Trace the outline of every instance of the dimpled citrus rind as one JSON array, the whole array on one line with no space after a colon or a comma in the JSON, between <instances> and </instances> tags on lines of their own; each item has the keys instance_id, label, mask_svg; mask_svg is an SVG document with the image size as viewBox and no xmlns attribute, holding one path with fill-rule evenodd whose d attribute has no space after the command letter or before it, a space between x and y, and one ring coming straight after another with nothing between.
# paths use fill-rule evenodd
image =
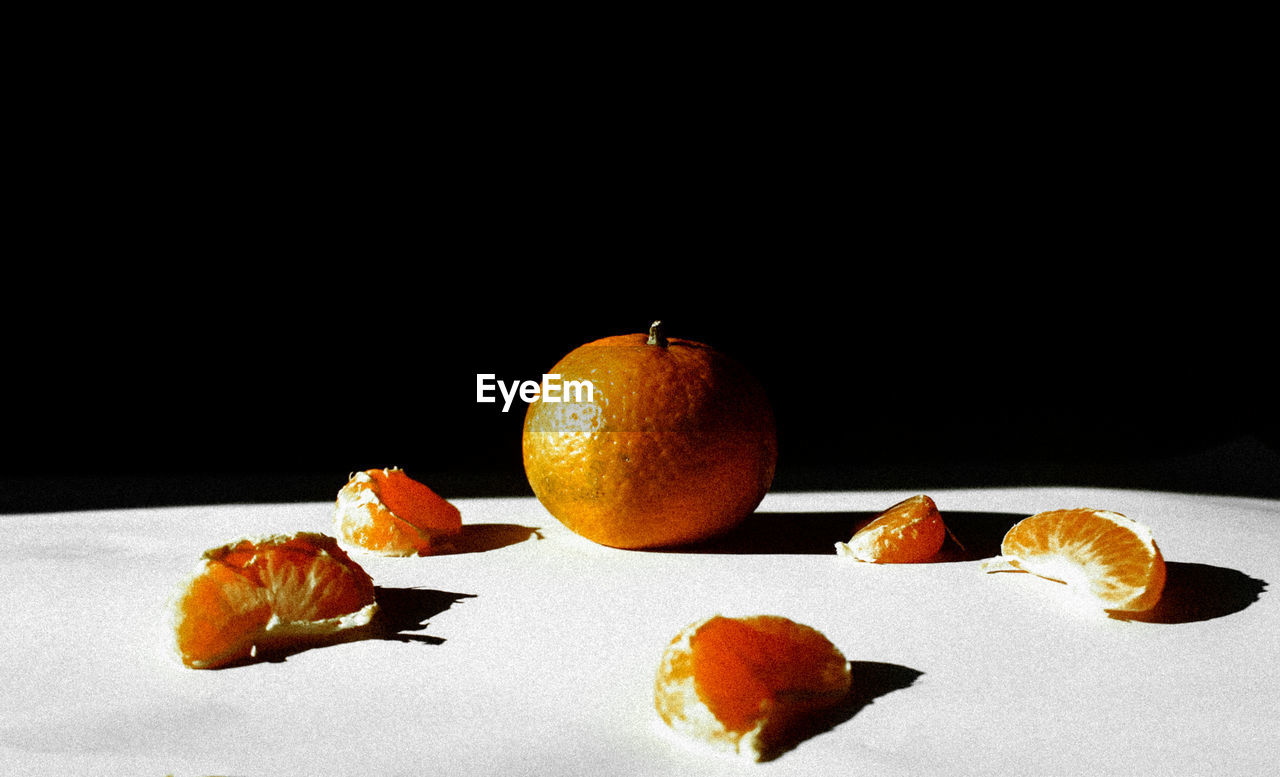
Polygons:
<instances>
[{"instance_id":1,"label":"dimpled citrus rind","mask_svg":"<svg viewBox=\"0 0 1280 777\"><path fill-rule=\"evenodd\" d=\"M593 388L591 402L531 402L526 415L523 436L524 465L530 486L545 509L572 531L602 545L635 549L683 545L719 535L735 527L757 507L772 483L778 453L773 414L762 387L738 363L702 344L672 338L665 347L648 345L644 334L606 338L575 349L551 368L563 381L591 381Z\"/></svg>"}]
</instances>

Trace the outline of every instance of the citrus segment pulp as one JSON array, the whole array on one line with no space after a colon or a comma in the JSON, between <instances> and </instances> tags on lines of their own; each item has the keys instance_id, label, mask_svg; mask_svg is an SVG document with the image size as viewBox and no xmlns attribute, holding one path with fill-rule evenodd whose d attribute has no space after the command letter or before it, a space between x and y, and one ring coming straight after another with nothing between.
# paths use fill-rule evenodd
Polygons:
<instances>
[{"instance_id":1,"label":"citrus segment pulp","mask_svg":"<svg viewBox=\"0 0 1280 777\"><path fill-rule=\"evenodd\" d=\"M461 517L459 509L437 494L424 484L410 477L401 468L384 468L354 473L338 494L333 515L334 530L340 540L350 547L382 555L397 556L422 555L445 552L451 549L451 538L461 532Z\"/></svg>"},{"instance_id":2,"label":"citrus segment pulp","mask_svg":"<svg viewBox=\"0 0 1280 777\"><path fill-rule=\"evenodd\" d=\"M1166 566L1162 555L1148 527L1119 513L1088 508L1043 511L1022 520L1006 533L1001 546L1001 561L1010 567L1065 584L1076 593L1109 611L1144 611L1154 606L1162 594L1166 577Z\"/></svg>"},{"instance_id":3,"label":"citrus segment pulp","mask_svg":"<svg viewBox=\"0 0 1280 777\"><path fill-rule=\"evenodd\" d=\"M212 668L253 656L260 647L322 633L329 633L368 624L377 610L372 578L327 535L309 532L242 539L204 552L196 572L184 583L173 603L173 627L177 651L183 663L192 668Z\"/></svg>"},{"instance_id":4,"label":"citrus segment pulp","mask_svg":"<svg viewBox=\"0 0 1280 777\"><path fill-rule=\"evenodd\" d=\"M916 563L926 561L938 553L946 539L946 528L935 502L926 495L917 495L896 504L879 514L870 522L856 531L847 543L836 543L837 555L873 563Z\"/></svg>"},{"instance_id":5,"label":"citrus segment pulp","mask_svg":"<svg viewBox=\"0 0 1280 777\"><path fill-rule=\"evenodd\" d=\"M717 615L684 628L663 653L655 685L655 705L662 720L672 729L699 742L758 760L783 743L799 722L846 699L851 686L850 665L841 652L818 630L780 616L766 615L732 618Z\"/></svg>"}]
</instances>

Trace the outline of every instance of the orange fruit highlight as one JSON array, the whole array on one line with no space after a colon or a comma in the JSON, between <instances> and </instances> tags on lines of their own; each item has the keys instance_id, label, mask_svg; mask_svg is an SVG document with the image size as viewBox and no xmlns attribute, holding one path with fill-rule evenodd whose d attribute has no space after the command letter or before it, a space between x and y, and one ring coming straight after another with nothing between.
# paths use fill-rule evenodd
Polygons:
<instances>
[{"instance_id":1,"label":"orange fruit highlight","mask_svg":"<svg viewBox=\"0 0 1280 777\"><path fill-rule=\"evenodd\" d=\"M734 618L717 615L685 627L663 652L655 683L655 706L662 720L677 733L720 750L762 761L790 740L802 723L845 700L851 688L850 664L838 648L816 629L773 614Z\"/></svg>"},{"instance_id":2,"label":"orange fruit highlight","mask_svg":"<svg viewBox=\"0 0 1280 777\"><path fill-rule=\"evenodd\" d=\"M1164 559L1148 527L1119 513L1088 508L1078 508L1041 512L1020 521L1006 533L1001 546L1001 557L986 565L987 571L1019 570L1065 584L1075 593L1106 610L1121 611L1141 611L1151 609L1159 599L1165 585L1166 571Z\"/></svg>"},{"instance_id":3,"label":"orange fruit highlight","mask_svg":"<svg viewBox=\"0 0 1280 777\"><path fill-rule=\"evenodd\" d=\"M460 510L423 484L410 477L400 468L369 469L355 473L338 493L333 515L334 530L340 540L349 547L388 556L427 555L452 551L451 538L462 532Z\"/></svg>"},{"instance_id":4,"label":"orange fruit highlight","mask_svg":"<svg viewBox=\"0 0 1280 777\"><path fill-rule=\"evenodd\" d=\"M837 554L864 562L881 563L916 563L926 561L935 556L941 548L946 538L946 528L935 502L927 495L917 495L896 504L879 514L870 522L856 531L848 542L836 544Z\"/></svg>"},{"instance_id":5,"label":"orange fruit highlight","mask_svg":"<svg viewBox=\"0 0 1280 777\"><path fill-rule=\"evenodd\" d=\"M178 653L183 663L191 668L212 668L255 656L260 649L306 640L308 636L331 633L368 624L377 610L372 579L327 535L310 532L242 539L204 552L195 573L182 585L172 605L172 624Z\"/></svg>"},{"instance_id":6,"label":"orange fruit highlight","mask_svg":"<svg viewBox=\"0 0 1280 777\"><path fill-rule=\"evenodd\" d=\"M657 321L648 333L605 337L571 351L550 370L566 388L573 381L590 381L592 395L564 393L573 401L552 402L540 397L527 408L522 437L524 466L530 487L545 508L573 532L605 546L634 549L680 545L704 539L733 529L756 508L772 484L777 458L775 419L764 388L739 363L702 343L665 336Z\"/></svg>"}]
</instances>

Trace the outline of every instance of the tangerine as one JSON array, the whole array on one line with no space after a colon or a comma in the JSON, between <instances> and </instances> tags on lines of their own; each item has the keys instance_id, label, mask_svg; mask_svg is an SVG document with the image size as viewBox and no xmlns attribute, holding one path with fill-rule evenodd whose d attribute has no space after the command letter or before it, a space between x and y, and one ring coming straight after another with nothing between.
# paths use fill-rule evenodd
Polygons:
<instances>
[{"instance_id":1,"label":"tangerine","mask_svg":"<svg viewBox=\"0 0 1280 777\"><path fill-rule=\"evenodd\" d=\"M1022 571L1065 584L1086 601L1112 611L1143 611L1153 608L1162 594L1166 578L1166 565L1150 529L1141 523L1117 512L1087 508L1044 511L1030 516L1011 527L1002 540L1000 557L984 565L987 571Z\"/></svg>"},{"instance_id":2,"label":"tangerine","mask_svg":"<svg viewBox=\"0 0 1280 777\"><path fill-rule=\"evenodd\" d=\"M728 531L748 516L759 504L772 484L777 458L775 417L763 386L739 363L702 342L666 337L657 321L648 333L606 337L573 349L550 370L564 381L589 381L591 394L572 402L552 402L540 397L528 405L522 439L524 469L533 492L547 510L573 532L605 546L633 549L672 546L698 541Z\"/></svg>"},{"instance_id":3,"label":"tangerine","mask_svg":"<svg viewBox=\"0 0 1280 777\"><path fill-rule=\"evenodd\" d=\"M389 556L427 555L450 551L452 547L451 538L461 533L461 515L459 509L424 484L408 476L403 469L393 467L355 472L338 493L333 514L334 531L344 544L361 550Z\"/></svg>"},{"instance_id":4,"label":"tangerine","mask_svg":"<svg viewBox=\"0 0 1280 777\"><path fill-rule=\"evenodd\" d=\"M916 495L896 504L879 514L870 522L856 531L848 542L836 544L837 554L872 563L915 563L927 561L938 553L945 541L946 528L935 502L926 495Z\"/></svg>"},{"instance_id":5,"label":"tangerine","mask_svg":"<svg viewBox=\"0 0 1280 777\"><path fill-rule=\"evenodd\" d=\"M177 651L182 662L190 668L213 668L255 656L259 650L366 625L378 610L371 577L340 548L334 538L314 531L241 539L204 552L198 568L181 587L172 604L172 623Z\"/></svg>"},{"instance_id":6,"label":"tangerine","mask_svg":"<svg viewBox=\"0 0 1280 777\"><path fill-rule=\"evenodd\" d=\"M801 723L840 703L849 693L852 682L850 664L838 648L816 629L773 614L736 618L717 615L685 627L664 650L655 682L655 706L662 720L675 731L697 742L760 761L799 732Z\"/></svg>"}]
</instances>

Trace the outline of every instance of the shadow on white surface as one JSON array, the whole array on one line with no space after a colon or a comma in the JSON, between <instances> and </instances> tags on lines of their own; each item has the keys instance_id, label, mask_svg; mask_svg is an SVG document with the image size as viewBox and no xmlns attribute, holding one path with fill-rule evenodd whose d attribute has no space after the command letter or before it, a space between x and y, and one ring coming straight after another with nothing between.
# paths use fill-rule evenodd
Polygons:
<instances>
[{"instance_id":1,"label":"shadow on white surface","mask_svg":"<svg viewBox=\"0 0 1280 777\"><path fill-rule=\"evenodd\" d=\"M848 541L852 534L877 516L875 512L790 512L762 511L753 514L728 533L701 543L654 552L685 553L814 555L833 555L835 543ZM950 535L938 555L924 563L968 561L990 558L1000 554L1000 543L1008 529L1024 518L1026 514L986 512L949 511L942 514Z\"/></svg>"},{"instance_id":2,"label":"shadow on white surface","mask_svg":"<svg viewBox=\"0 0 1280 777\"><path fill-rule=\"evenodd\" d=\"M843 702L822 715L816 716L803 725L791 728L782 739L769 745L762 760L776 760L805 741L833 729L851 719L860 711L873 703L879 698L892 692L909 688L924 672L905 666L891 663L871 661L849 661L853 683L849 694Z\"/></svg>"},{"instance_id":3,"label":"shadow on white surface","mask_svg":"<svg viewBox=\"0 0 1280 777\"><path fill-rule=\"evenodd\" d=\"M756 512L730 532L703 542L681 547L652 550L659 553L726 554L832 555L834 543L847 541L853 533L877 516L872 512L774 512ZM1211 620L1239 612L1257 601L1267 586L1266 581L1253 578L1235 569L1194 562L1166 561L1167 575L1165 589L1156 607L1141 613L1112 613L1111 618L1152 623L1175 624ZM942 549L932 558L917 564L968 562L997 558L1001 552L1001 542L1007 531L1024 518L1024 513L948 511L943 516L949 535Z\"/></svg>"},{"instance_id":4,"label":"shadow on white surface","mask_svg":"<svg viewBox=\"0 0 1280 777\"><path fill-rule=\"evenodd\" d=\"M1164 590L1155 607L1148 611L1135 613L1112 613L1111 617L1122 620L1170 624L1198 622L1228 616L1247 608L1258 600L1267 585L1266 581L1254 578L1234 569L1200 563L1168 561L1166 565L1166 581Z\"/></svg>"},{"instance_id":5,"label":"shadow on white surface","mask_svg":"<svg viewBox=\"0 0 1280 777\"><path fill-rule=\"evenodd\" d=\"M452 540L453 553L476 553L489 551L526 541L531 539L540 540L544 538L540 527L530 527L516 524L496 523L463 524L462 533Z\"/></svg>"},{"instance_id":6,"label":"shadow on white surface","mask_svg":"<svg viewBox=\"0 0 1280 777\"><path fill-rule=\"evenodd\" d=\"M375 596L378 603L378 612L367 625L328 634L308 636L298 640L273 644L269 649L259 649L253 657L227 664L218 668L227 669L267 662L278 663L300 653L339 644L367 640L377 640L434 645L442 644L445 639L419 632L426 628L429 619L447 610L455 604L475 595L420 588L394 588L375 586Z\"/></svg>"}]
</instances>

